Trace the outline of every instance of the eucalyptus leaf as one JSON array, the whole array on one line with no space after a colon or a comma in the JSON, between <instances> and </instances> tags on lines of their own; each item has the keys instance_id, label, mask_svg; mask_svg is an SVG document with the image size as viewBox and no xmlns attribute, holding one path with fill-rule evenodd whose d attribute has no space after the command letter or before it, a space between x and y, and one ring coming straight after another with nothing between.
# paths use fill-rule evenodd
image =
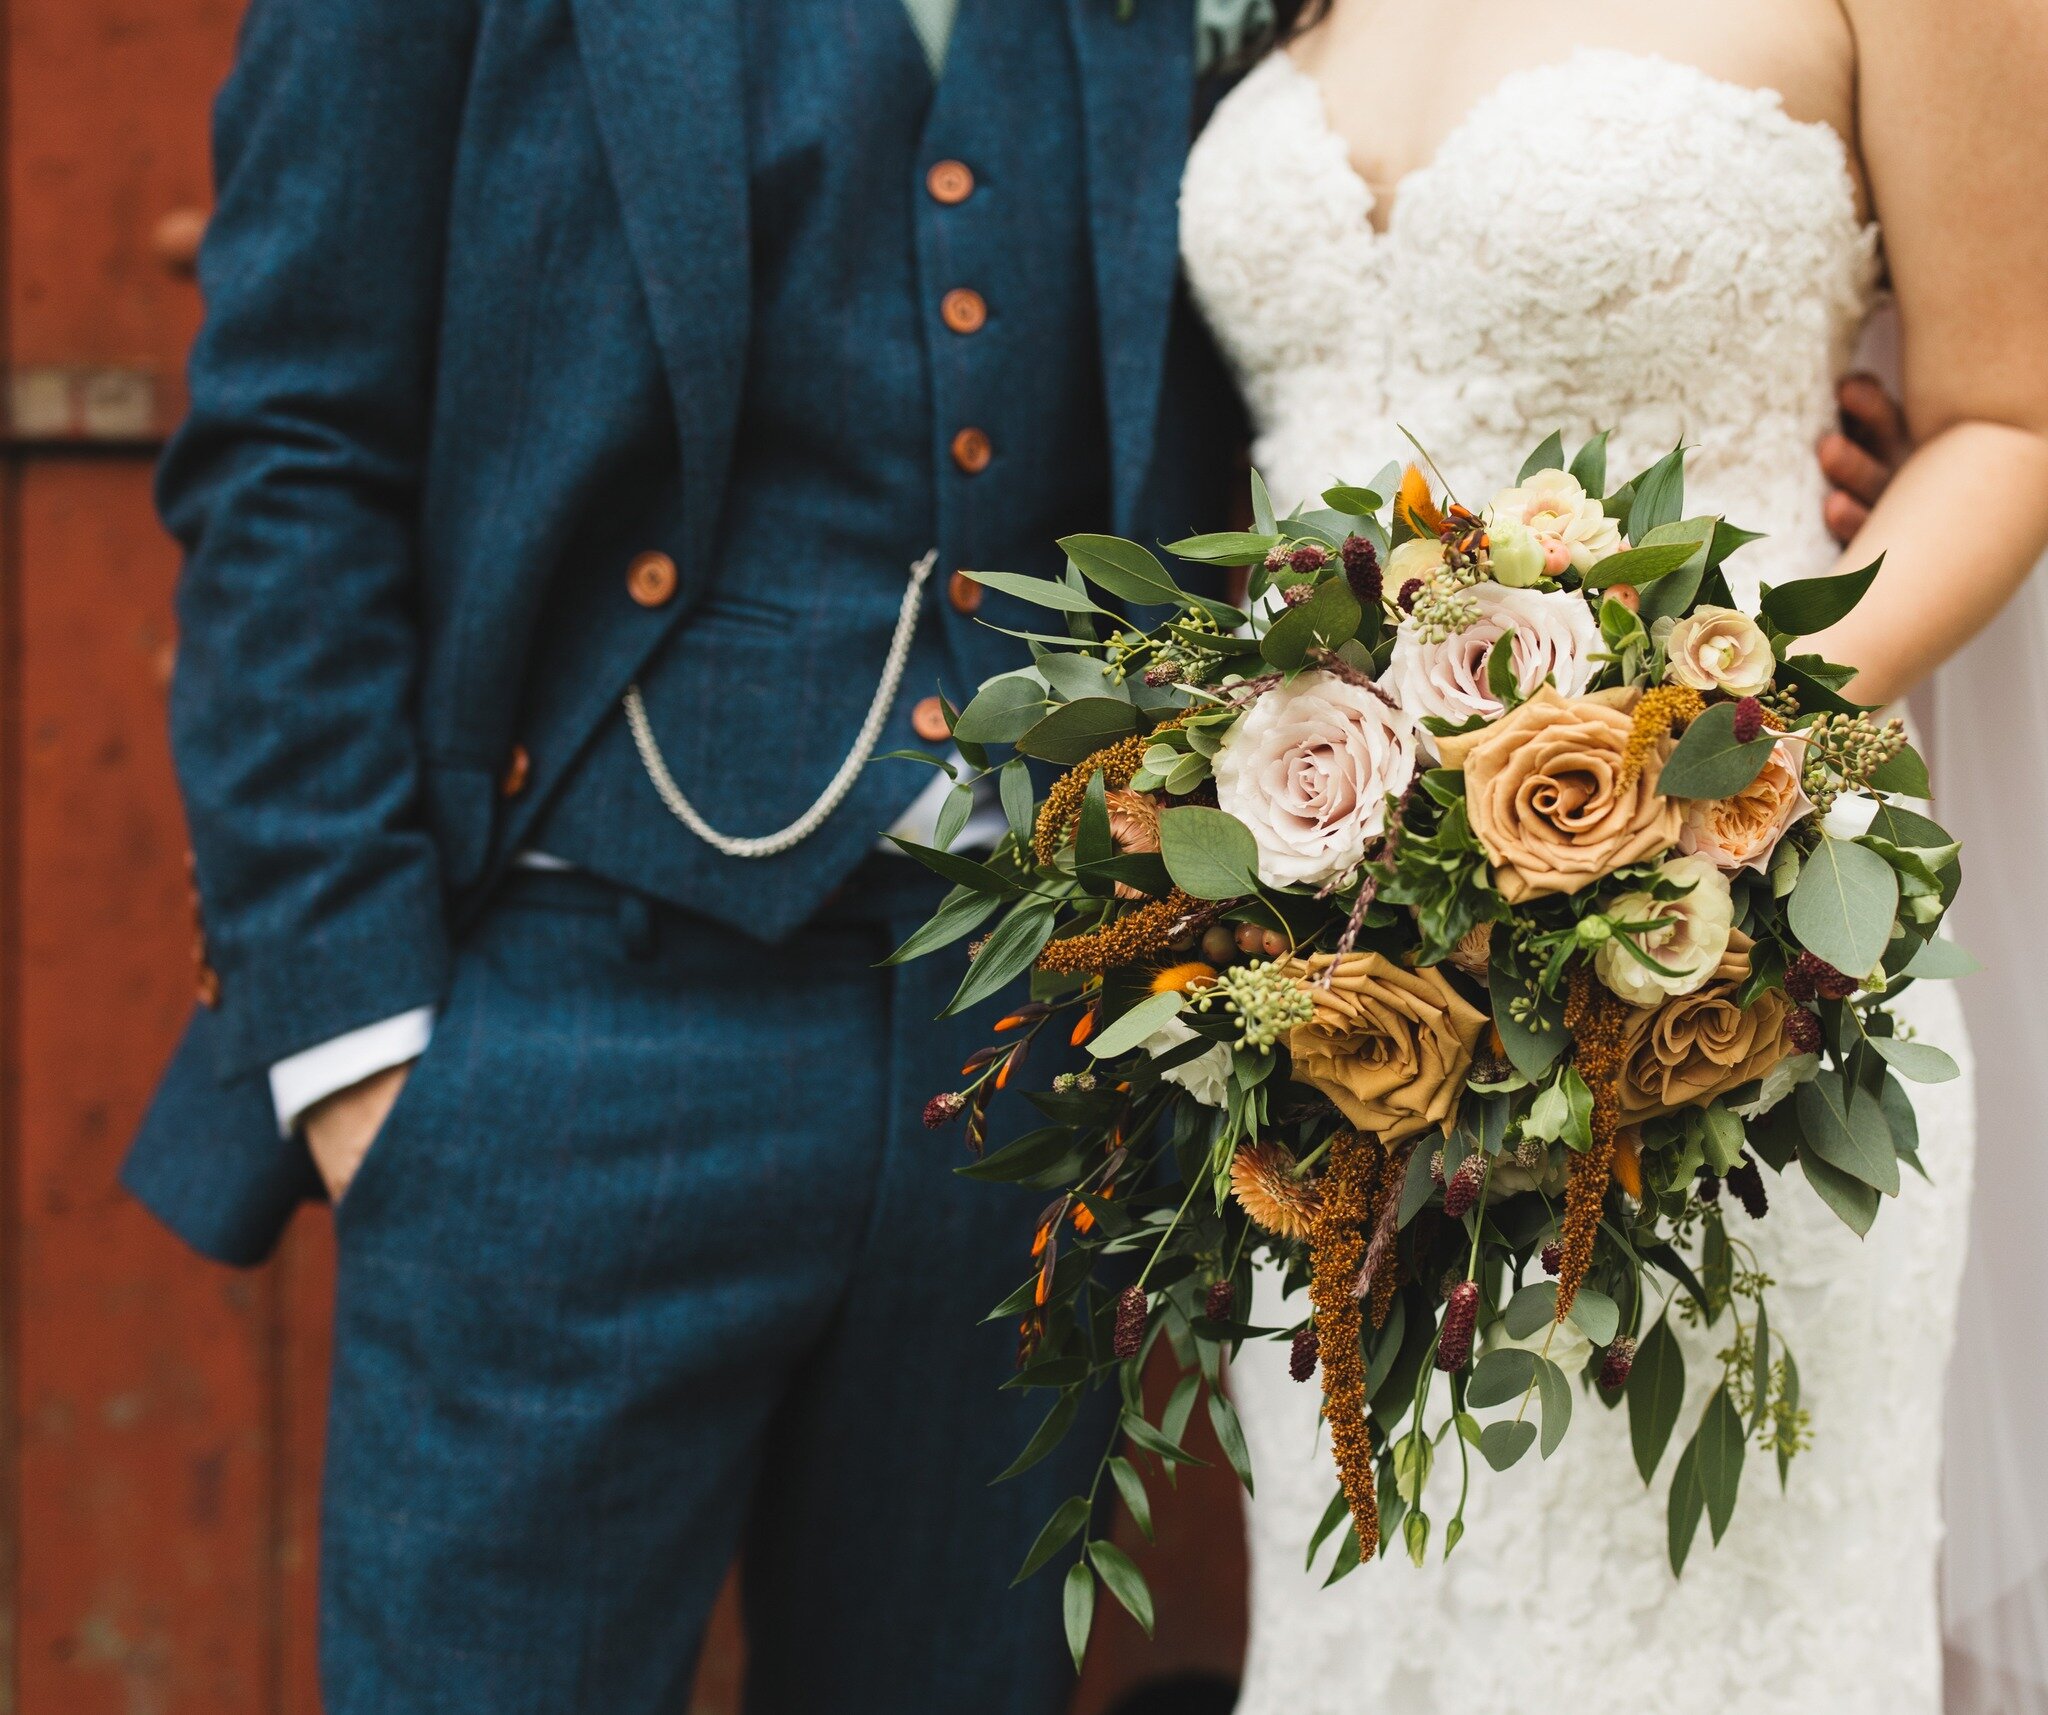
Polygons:
<instances>
[{"instance_id":1,"label":"eucalyptus leaf","mask_svg":"<svg viewBox=\"0 0 2048 1715\"><path fill-rule=\"evenodd\" d=\"M1685 1387L1685 1364L1682 1349L1665 1318L1660 1318L1640 1343L1626 1386L1632 1448L1639 1473L1646 1485L1650 1482L1675 1426L1681 1408Z\"/></svg>"},{"instance_id":2,"label":"eucalyptus leaf","mask_svg":"<svg viewBox=\"0 0 2048 1715\"><path fill-rule=\"evenodd\" d=\"M989 998L1030 967L1052 936L1056 914L1051 907L1033 902L1019 905L993 930L970 965L956 993L941 1016L954 1016Z\"/></svg>"},{"instance_id":3,"label":"eucalyptus leaf","mask_svg":"<svg viewBox=\"0 0 2048 1715\"><path fill-rule=\"evenodd\" d=\"M1061 538L1058 544L1089 581L1125 601L1142 605L1177 605L1183 594L1159 559L1140 544L1111 536L1083 534Z\"/></svg>"},{"instance_id":4,"label":"eucalyptus leaf","mask_svg":"<svg viewBox=\"0 0 2048 1715\"><path fill-rule=\"evenodd\" d=\"M1475 1368L1467 1385L1466 1400L1475 1410L1501 1404L1517 1398L1527 1391L1535 1375L1535 1354L1519 1346L1504 1346L1483 1354Z\"/></svg>"},{"instance_id":5,"label":"eucalyptus leaf","mask_svg":"<svg viewBox=\"0 0 2048 1715\"><path fill-rule=\"evenodd\" d=\"M1896 1195L1900 1188L1898 1161L1879 1100L1858 1087L1847 1084L1839 1071L1823 1068L1794 1093L1795 1110L1804 1139L1804 1147L1823 1162L1885 1194Z\"/></svg>"},{"instance_id":6,"label":"eucalyptus leaf","mask_svg":"<svg viewBox=\"0 0 2048 1715\"><path fill-rule=\"evenodd\" d=\"M960 714L954 726L953 737L977 744L1014 743L1045 715L1048 697L1045 687L1033 675L1020 672L998 676L984 683Z\"/></svg>"},{"instance_id":7,"label":"eucalyptus leaf","mask_svg":"<svg viewBox=\"0 0 2048 1715\"><path fill-rule=\"evenodd\" d=\"M1688 543L1665 543L1623 550L1599 562L1585 577L1587 588L1602 589L1625 583L1640 588L1685 566L1698 552L1696 545Z\"/></svg>"},{"instance_id":8,"label":"eucalyptus leaf","mask_svg":"<svg viewBox=\"0 0 2048 1715\"><path fill-rule=\"evenodd\" d=\"M1285 609L1274 621L1261 643L1261 653L1270 665L1289 672L1304 665L1312 648L1334 649L1357 634L1363 610L1344 579L1334 577L1316 587L1312 595L1299 605Z\"/></svg>"},{"instance_id":9,"label":"eucalyptus leaf","mask_svg":"<svg viewBox=\"0 0 2048 1715\"><path fill-rule=\"evenodd\" d=\"M1846 974L1860 979L1877 964L1889 939L1897 911L1898 881L1890 864L1865 846L1824 835L1804 862L1788 908L1788 924L1802 946Z\"/></svg>"},{"instance_id":10,"label":"eucalyptus leaf","mask_svg":"<svg viewBox=\"0 0 2048 1715\"><path fill-rule=\"evenodd\" d=\"M1499 1472L1510 1468L1524 1456L1537 1439L1537 1425L1525 1421L1501 1421L1487 1425L1482 1431L1479 1450L1491 1468Z\"/></svg>"},{"instance_id":11,"label":"eucalyptus leaf","mask_svg":"<svg viewBox=\"0 0 2048 1715\"><path fill-rule=\"evenodd\" d=\"M1209 900L1233 899L1257 892L1257 847L1251 832L1222 810L1193 805L1171 808L1159 814L1160 853L1174 882L1192 897Z\"/></svg>"},{"instance_id":12,"label":"eucalyptus leaf","mask_svg":"<svg viewBox=\"0 0 2048 1715\"><path fill-rule=\"evenodd\" d=\"M1085 594L1057 580L1009 573L963 570L962 575L983 586L1039 606L1070 613L1097 614L1113 619L1119 616L1102 608Z\"/></svg>"},{"instance_id":13,"label":"eucalyptus leaf","mask_svg":"<svg viewBox=\"0 0 2048 1715\"><path fill-rule=\"evenodd\" d=\"M1747 1439L1742 1421L1724 1382L1709 1399L1696 1437L1698 1478L1703 1494L1713 1539L1717 1544L1726 1532L1736 1504Z\"/></svg>"},{"instance_id":14,"label":"eucalyptus leaf","mask_svg":"<svg viewBox=\"0 0 2048 1715\"><path fill-rule=\"evenodd\" d=\"M973 811L977 796L975 786L967 781L955 785L946 797L934 826L933 841L938 849L949 850L967 823Z\"/></svg>"},{"instance_id":15,"label":"eucalyptus leaf","mask_svg":"<svg viewBox=\"0 0 2048 1715\"><path fill-rule=\"evenodd\" d=\"M1705 1498L1698 1471L1698 1441L1696 1436L1685 1447L1676 1465L1667 1504L1668 1553L1674 1576L1681 1573L1704 1508Z\"/></svg>"},{"instance_id":16,"label":"eucalyptus leaf","mask_svg":"<svg viewBox=\"0 0 2048 1715\"><path fill-rule=\"evenodd\" d=\"M1504 1313L1504 1325L1509 1336L1515 1339L1529 1338L1556 1320L1557 1282L1547 1279L1522 1288L1510 1300Z\"/></svg>"},{"instance_id":17,"label":"eucalyptus leaf","mask_svg":"<svg viewBox=\"0 0 2048 1715\"><path fill-rule=\"evenodd\" d=\"M906 939L883 963L890 966L905 963L948 945L971 933L1002 903L1003 896L957 885L943 900L932 916Z\"/></svg>"},{"instance_id":18,"label":"eucalyptus leaf","mask_svg":"<svg viewBox=\"0 0 2048 1715\"><path fill-rule=\"evenodd\" d=\"M1619 1307L1612 1298L1591 1288L1582 1286L1574 1299L1568 1318L1595 1346L1606 1346L1615 1338L1620 1322Z\"/></svg>"},{"instance_id":19,"label":"eucalyptus leaf","mask_svg":"<svg viewBox=\"0 0 2048 1715\"><path fill-rule=\"evenodd\" d=\"M1960 1067L1946 1052L1930 1044L1890 1037L1868 1037L1869 1046L1906 1079L1925 1084L1935 1084L1950 1081L1960 1076Z\"/></svg>"},{"instance_id":20,"label":"eucalyptus leaf","mask_svg":"<svg viewBox=\"0 0 2048 1715\"><path fill-rule=\"evenodd\" d=\"M1572 1392L1568 1381L1560 1367L1549 1359L1538 1358L1536 1376L1542 1407L1541 1456L1547 1460L1560 1444L1568 1428L1572 1413Z\"/></svg>"},{"instance_id":21,"label":"eucalyptus leaf","mask_svg":"<svg viewBox=\"0 0 2048 1715\"><path fill-rule=\"evenodd\" d=\"M1657 776L1657 790L1667 796L1706 800L1730 799L1752 783L1768 762L1778 738L1769 732L1743 744L1734 737L1735 704L1719 703L1709 707L1693 720Z\"/></svg>"},{"instance_id":22,"label":"eucalyptus leaf","mask_svg":"<svg viewBox=\"0 0 2048 1715\"><path fill-rule=\"evenodd\" d=\"M1166 545L1166 551L1181 559L1199 563L1229 566L1247 566L1259 563L1279 543L1277 534L1246 532L1220 532L1191 537Z\"/></svg>"},{"instance_id":23,"label":"eucalyptus leaf","mask_svg":"<svg viewBox=\"0 0 2048 1715\"><path fill-rule=\"evenodd\" d=\"M1255 530L1264 535L1271 536L1277 534L1277 524L1273 506L1267 486L1257 469L1253 468L1248 475Z\"/></svg>"},{"instance_id":24,"label":"eucalyptus leaf","mask_svg":"<svg viewBox=\"0 0 2048 1715\"><path fill-rule=\"evenodd\" d=\"M1037 812L1034 788L1027 763L1022 758L1012 758L998 771L998 783L1001 802L1011 832L1021 844L1029 845L1033 837Z\"/></svg>"},{"instance_id":25,"label":"eucalyptus leaf","mask_svg":"<svg viewBox=\"0 0 2048 1715\"><path fill-rule=\"evenodd\" d=\"M1170 991L1162 994L1149 995L1090 1038L1087 1044L1088 1053L1099 1059L1114 1058L1132 1050L1178 1015L1184 1003L1182 995Z\"/></svg>"},{"instance_id":26,"label":"eucalyptus leaf","mask_svg":"<svg viewBox=\"0 0 2048 1715\"><path fill-rule=\"evenodd\" d=\"M1335 512L1354 518L1366 517L1376 513L1384 503L1384 497L1374 491L1340 484L1325 491L1322 496L1325 505Z\"/></svg>"},{"instance_id":27,"label":"eucalyptus leaf","mask_svg":"<svg viewBox=\"0 0 2048 1715\"><path fill-rule=\"evenodd\" d=\"M1881 1198L1878 1191L1830 1164L1810 1150L1802 1148L1799 1153L1800 1164L1811 1186L1833 1212L1860 1237L1866 1234L1874 1221Z\"/></svg>"},{"instance_id":28,"label":"eucalyptus leaf","mask_svg":"<svg viewBox=\"0 0 2048 1715\"><path fill-rule=\"evenodd\" d=\"M1067 766L1077 765L1098 750L1137 730L1139 715L1128 701L1104 697L1089 697L1057 706L1013 742L1020 753Z\"/></svg>"},{"instance_id":29,"label":"eucalyptus leaf","mask_svg":"<svg viewBox=\"0 0 2048 1715\"><path fill-rule=\"evenodd\" d=\"M1948 979L1968 975L1982 968L1974 956L1956 942L1936 937L1922 944L1905 967L1903 974L1914 978L1933 979Z\"/></svg>"}]
</instances>

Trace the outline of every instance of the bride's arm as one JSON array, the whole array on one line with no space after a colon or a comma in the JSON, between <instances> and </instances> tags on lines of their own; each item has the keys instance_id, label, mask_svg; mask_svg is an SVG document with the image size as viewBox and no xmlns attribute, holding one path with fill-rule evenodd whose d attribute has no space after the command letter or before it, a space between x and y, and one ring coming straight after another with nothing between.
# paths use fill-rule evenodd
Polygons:
<instances>
[{"instance_id":1,"label":"bride's arm","mask_svg":"<svg viewBox=\"0 0 2048 1715\"><path fill-rule=\"evenodd\" d=\"M1849 547L1843 564L1854 568L1886 552L1886 568L1855 613L1815 644L1827 656L1862 668L1851 690L1863 701L1886 701L1908 691L1994 617L2048 545L2048 101L2048 8L2038 0L1845 0L1858 39L1860 142L1900 311L1905 409L1919 446Z\"/></svg>"}]
</instances>

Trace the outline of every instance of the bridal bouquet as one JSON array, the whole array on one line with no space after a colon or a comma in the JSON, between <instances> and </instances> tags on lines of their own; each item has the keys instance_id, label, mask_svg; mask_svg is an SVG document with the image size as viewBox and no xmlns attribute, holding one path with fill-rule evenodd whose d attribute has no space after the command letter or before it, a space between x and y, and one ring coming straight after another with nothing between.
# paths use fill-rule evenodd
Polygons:
<instances>
[{"instance_id":1,"label":"bridal bouquet","mask_svg":"<svg viewBox=\"0 0 2048 1715\"><path fill-rule=\"evenodd\" d=\"M1682 450L1609 491L1603 436L1569 460L1553 435L1481 512L1467 511L1412 465L1279 520L1254 475L1252 531L1195 537L1165 551L1200 568L1249 568L1242 608L1191 591L1145 546L1099 535L1068 538L1062 579L970 574L1051 614L1026 666L988 681L951 719L960 755L998 780L1010 832L986 860L945 851L973 795L963 780L933 848L905 847L955 886L898 960L974 937L955 1011L1031 972L1030 993L924 1117L965 1126L970 1176L1043 1190L1027 1278L995 1312L1021 1327L1018 1375L1053 1403L1010 1475L1058 1444L1090 1387L1117 1389L1122 1417L1094 1481L1048 1521L1019 1577L1067 1555L1066 1624L1078 1660L1100 1581L1148 1627L1152 1600L1135 1563L1095 1532L1105 1477L1147 1531L1149 1462L1180 1463L1198 1404L1244 1483L1253 1476L1221 1364L1245 1339L1287 1339L1296 1380L1319 1381L1337 1488L1308 1557L1337 1535L1332 1581L1395 1538L1417 1562L1458 1545L1475 1459L1498 1471L1557 1450L1580 1399L1625 1405L1644 1482L1679 1438L1668 1496L1670 1563L1680 1569L1703 1516L1720 1539L1751 1447L1786 1465L1809 1435L1796 1360L1768 1316L1770 1282L1744 1232L1782 1196L1816 1195L1860 1235L1917 1161L1914 1113L1900 1081L1954 1077L1945 1054L1900 1032L1884 1003L1915 977L1956 974L1958 953L1934 934L1959 880L1956 843L1895 796L1924 797L1926 769L1901 732L1841 696L1851 672L1800 648L1858 601L1878 568L1766 588L1755 614L1737 608L1721 567L1752 536L1716 517L1684 517ZM1040 1047L1070 1065L1029 1096L1045 1124L989 1148L987 1105ZM1705 1409L1680 1428L1686 1364L1673 1319L1726 1331ZM1251 1269L1262 1257L1284 1270L1291 1326L1251 1326ZM1184 1371L1163 1412L1147 1414L1140 1372L1163 1340Z\"/></svg>"}]
</instances>

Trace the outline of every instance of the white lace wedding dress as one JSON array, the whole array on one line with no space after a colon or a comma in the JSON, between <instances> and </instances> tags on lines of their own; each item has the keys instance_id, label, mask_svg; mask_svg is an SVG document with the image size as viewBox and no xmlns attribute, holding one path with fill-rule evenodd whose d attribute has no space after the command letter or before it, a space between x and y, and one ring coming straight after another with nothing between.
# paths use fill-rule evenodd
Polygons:
<instances>
[{"instance_id":1,"label":"white lace wedding dress","mask_svg":"<svg viewBox=\"0 0 2048 1715\"><path fill-rule=\"evenodd\" d=\"M1713 512L1768 535L1729 562L1738 602L1754 603L1757 586L1832 569L1813 445L1832 419L1832 388L1874 295L1876 234L1860 222L1843 143L1829 127L1792 120L1777 98L1646 56L1582 50L1558 64L1518 72L1476 104L1430 163L1401 182L1384 235L1312 82L1282 54L1266 59L1224 102L1190 157L1182 193L1183 250L1192 287L1241 381L1259 430L1254 459L1283 509L1338 480L1365 483L1416 434L1468 504L1482 504L1543 435L1614 429L1609 468L1625 476L1684 440L1691 448L1686 512ZM1249 1344L1232 1374L1260 1485L1249 1510L1253 1626L1241 1715L1428 1715L1568 1711L1573 1715L1934 1715L1941 1705L1937 1566L1943 1374L1951 1342L1975 1143L1966 1046L1950 984L1919 983L1901 1003L1909 1023L1964 1064L1965 1081L1915 1090L1927 1183L1910 1174L1860 1243L1793 1171L1770 1184L1768 1218L1728 1217L1776 1279L1771 1318L1795 1347L1815 1440L1781 1496L1770 1456L1752 1448L1733 1525L1717 1548L1702 1527L1681 1581L1666 1565L1665 1493L1677 1448L1696 1420L1727 1331L1684 1331L1690 1389L1680 1429L1649 1493L1632 1465L1625 1414L1584 1396L1558 1455L1496 1474L1476 1465L1466 1539L1447 1564L1439 1552L1459 1462L1440 1457L1428 1503L1438 1523L1424 1570L1399 1551L1326 1592L1303 1568L1304 1547L1333 1490L1316 1389L1288 1380L1284 1345ZM1300 1318L1266 1278L1254 1319L1271 1326Z\"/></svg>"}]
</instances>

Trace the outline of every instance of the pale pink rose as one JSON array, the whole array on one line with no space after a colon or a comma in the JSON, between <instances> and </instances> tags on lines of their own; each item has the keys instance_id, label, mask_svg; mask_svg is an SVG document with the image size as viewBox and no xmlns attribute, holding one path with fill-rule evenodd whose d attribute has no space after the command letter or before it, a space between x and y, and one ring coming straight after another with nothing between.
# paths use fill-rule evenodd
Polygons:
<instances>
[{"instance_id":1,"label":"pale pink rose","mask_svg":"<svg viewBox=\"0 0 2048 1715\"><path fill-rule=\"evenodd\" d=\"M1593 655L1604 647L1600 631L1586 600L1577 593L1506 588L1484 581L1465 591L1479 607L1480 619L1462 632L1437 643L1422 642L1411 620L1398 631L1385 682L1418 721L1432 715L1458 726L1475 715L1491 720L1505 712L1503 703L1488 690L1487 658L1502 634L1513 631L1510 657L1520 694L1527 697L1550 676L1562 696L1583 694L1597 670ZM1435 742L1424 732L1422 742L1430 755L1436 755Z\"/></svg>"},{"instance_id":2,"label":"pale pink rose","mask_svg":"<svg viewBox=\"0 0 2048 1715\"><path fill-rule=\"evenodd\" d=\"M1368 843L1384 833L1387 797L1405 792L1418 765L1415 718L1374 690L1322 672L1307 672L1261 696L1230 730L1212 763L1219 807L1249 828L1258 847L1260 879L1268 885L1320 884L1346 874L1363 860Z\"/></svg>"},{"instance_id":3,"label":"pale pink rose","mask_svg":"<svg viewBox=\"0 0 2048 1715\"><path fill-rule=\"evenodd\" d=\"M1588 495L1578 480L1566 471L1553 468L1532 473L1526 481L1496 495L1488 512L1489 520L1510 519L1526 526L1546 548L1546 568L1554 575L1570 566L1583 573L1621 549L1619 525L1605 515L1600 499Z\"/></svg>"},{"instance_id":4,"label":"pale pink rose","mask_svg":"<svg viewBox=\"0 0 2048 1715\"><path fill-rule=\"evenodd\" d=\"M1800 782L1803 742L1789 737L1779 741L1756 780L1733 797L1721 800L1685 800L1677 846L1681 852L1705 858L1726 874L1745 868L1764 873L1780 840L1788 830L1814 809Z\"/></svg>"}]
</instances>

